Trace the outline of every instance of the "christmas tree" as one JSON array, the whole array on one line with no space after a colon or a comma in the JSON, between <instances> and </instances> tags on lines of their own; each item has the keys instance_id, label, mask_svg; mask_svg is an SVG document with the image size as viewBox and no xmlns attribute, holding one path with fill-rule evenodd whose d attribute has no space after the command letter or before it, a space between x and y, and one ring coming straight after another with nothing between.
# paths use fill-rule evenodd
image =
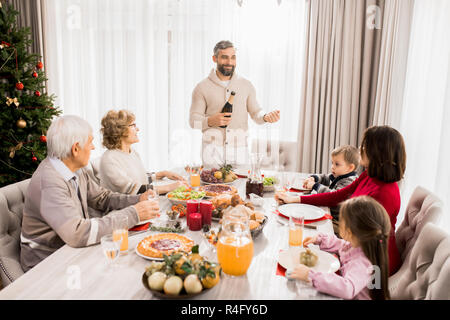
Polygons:
<instances>
[{"instance_id":1,"label":"christmas tree","mask_svg":"<svg viewBox=\"0 0 450 320\"><path fill-rule=\"evenodd\" d=\"M11 5L7 7L0 2L0 187L9 184L30 178L39 164L46 156L46 132L53 118L62 112L53 106L55 95L48 95L45 91L45 84L46 80L40 55L27 53L32 43L30 39L31 32L29 28L17 28L16 23L16 18L18 14Z\"/></svg>"}]
</instances>

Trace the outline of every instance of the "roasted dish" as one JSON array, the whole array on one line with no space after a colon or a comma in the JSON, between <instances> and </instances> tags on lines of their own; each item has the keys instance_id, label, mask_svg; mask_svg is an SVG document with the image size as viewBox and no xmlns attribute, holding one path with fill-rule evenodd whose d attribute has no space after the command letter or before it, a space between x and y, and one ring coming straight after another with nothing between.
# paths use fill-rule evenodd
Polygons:
<instances>
[{"instance_id":1,"label":"roasted dish","mask_svg":"<svg viewBox=\"0 0 450 320\"><path fill-rule=\"evenodd\" d=\"M308 248L307 247L306 251L300 253L300 263L306 265L304 266L313 267L317 264L318 258L318 256L314 253Z\"/></svg>"}]
</instances>

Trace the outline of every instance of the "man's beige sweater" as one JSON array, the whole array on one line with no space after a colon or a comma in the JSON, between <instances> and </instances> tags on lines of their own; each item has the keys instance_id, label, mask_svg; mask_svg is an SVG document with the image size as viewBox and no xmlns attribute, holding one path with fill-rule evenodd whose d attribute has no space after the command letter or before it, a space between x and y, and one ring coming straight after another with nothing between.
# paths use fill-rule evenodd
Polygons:
<instances>
[{"instance_id":1,"label":"man's beige sweater","mask_svg":"<svg viewBox=\"0 0 450 320\"><path fill-rule=\"evenodd\" d=\"M227 86L225 86L216 75L216 70L212 69L208 77L201 81L193 90L189 121L191 128L203 130L203 143L209 143L205 138L210 130L215 130L215 133L209 133L214 136L217 136L217 132L221 132L222 140L214 143L218 145L224 146L228 136L233 136L229 133L235 130L235 134L241 132L247 134L248 128L248 114L258 124L264 124L265 122L263 118L265 114L257 102L255 89L250 81L234 73ZM232 91L236 93L233 104L233 110L230 123L227 128L220 128L218 127L212 128L208 126L208 117L221 112L221 111ZM247 141L237 141L237 146L247 146Z\"/></svg>"}]
</instances>

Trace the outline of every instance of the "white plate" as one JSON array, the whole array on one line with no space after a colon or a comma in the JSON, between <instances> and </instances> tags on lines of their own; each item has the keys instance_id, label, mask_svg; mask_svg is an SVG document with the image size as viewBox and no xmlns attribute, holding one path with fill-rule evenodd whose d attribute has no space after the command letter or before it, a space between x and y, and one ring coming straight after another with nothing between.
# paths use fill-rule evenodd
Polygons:
<instances>
[{"instance_id":1,"label":"white plate","mask_svg":"<svg viewBox=\"0 0 450 320\"><path fill-rule=\"evenodd\" d=\"M310 248L313 253L317 254L318 258L317 264L310 269L321 272L326 273L333 273L339 270L340 266L339 260L333 255L327 252L312 248ZM298 248L291 248L287 250L281 251L278 256L278 261L281 266L288 270L291 269L291 270L300 265L300 253L307 249L300 247Z\"/></svg>"},{"instance_id":2,"label":"white plate","mask_svg":"<svg viewBox=\"0 0 450 320\"><path fill-rule=\"evenodd\" d=\"M136 246L135 251L136 254L141 257L148 260L160 261L164 261L164 258L158 258L150 257L140 254L137 249L138 246Z\"/></svg>"},{"instance_id":3,"label":"white plate","mask_svg":"<svg viewBox=\"0 0 450 320\"><path fill-rule=\"evenodd\" d=\"M290 217L293 212L301 212L303 215L305 220L313 220L321 218L325 215L325 211L322 209L318 207L310 205L298 203L292 203L288 204L280 205L278 209L280 213L288 217Z\"/></svg>"},{"instance_id":4,"label":"white plate","mask_svg":"<svg viewBox=\"0 0 450 320\"><path fill-rule=\"evenodd\" d=\"M162 178L164 179L157 180L152 183L156 186L162 186L171 184L177 181L166 178Z\"/></svg>"}]
</instances>

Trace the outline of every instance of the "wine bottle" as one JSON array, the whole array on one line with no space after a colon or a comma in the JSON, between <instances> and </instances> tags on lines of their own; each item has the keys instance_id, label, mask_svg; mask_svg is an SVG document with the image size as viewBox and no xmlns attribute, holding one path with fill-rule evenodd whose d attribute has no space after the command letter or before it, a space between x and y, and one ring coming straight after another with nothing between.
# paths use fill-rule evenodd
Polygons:
<instances>
[{"instance_id":1,"label":"wine bottle","mask_svg":"<svg viewBox=\"0 0 450 320\"><path fill-rule=\"evenodd\" d=\"M231 113L233 110L233 100L236 92L232 91L230 96L228 100L223 107L221 113ZM224 125L226 126L220 126L221 128L225 128L228 126ZM224 116L227 117L232 117L230 116Z\"/></svg>"}]
</instances>

